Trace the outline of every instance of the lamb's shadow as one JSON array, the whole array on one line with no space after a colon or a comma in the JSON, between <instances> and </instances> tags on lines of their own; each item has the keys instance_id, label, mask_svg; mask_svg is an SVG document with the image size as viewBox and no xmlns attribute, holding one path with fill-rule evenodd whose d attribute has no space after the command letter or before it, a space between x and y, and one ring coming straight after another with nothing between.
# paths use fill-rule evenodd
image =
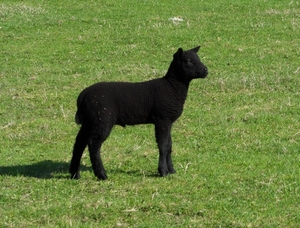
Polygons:
<instances>
[{"instance_id":1,"label":"lamb's shadow","mask_svg":"<svg viewBox=\"0 0 300 228\"><path fill-rule=\"evenodd\" d=\"M0 175L3 176L5 175L10 176L20 176L37 178L44 179L56 178L57 179L65 179L70 178L68 170L69 170L69 163L49 160L44 160L46 161L42 161L35 163L26 165L4 166L0 166ZM126 171L121 169L108 169L108 175L115 173L116 174L125 174L131 176L137 176L158 177L157 173L148 172L142 173L141 171L137 170ZM93 172L91 167L86 166L81 164L80 169L82 171L88 171Z\"/></svg>"},{"instance_id":2,"label":"lamb's shadow","mask_svg":"<svg viewBox=\"0 0 300 228\"><path fill-rule=\"evenodd\" d=\"M0 175L17 176L21 176L39 178L43 179L56 178L69 178L68 171L69 167L69 163L56 161L46 160L45 161L41 161L36 163L26 165L4 166L0 166ZM81 166L81 170L87 170L88 168L84 166Z\"/></svg>"}]
</instances>

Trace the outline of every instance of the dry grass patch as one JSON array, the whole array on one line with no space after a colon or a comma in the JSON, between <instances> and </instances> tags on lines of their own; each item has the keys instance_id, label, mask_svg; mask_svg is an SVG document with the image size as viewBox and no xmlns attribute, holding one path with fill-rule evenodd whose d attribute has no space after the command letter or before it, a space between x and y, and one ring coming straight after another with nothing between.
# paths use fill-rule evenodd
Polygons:
<instances>
[{"instance_id":1,"label":"dry grass patch","mask_svg":"<svg viewBox=\"0 0 300 228\"><path fill-rule=\"evenodd\" d=\"M0 4L0 16L3 17L2 20L7 20L12 17L16 15L28 16L31 15L38 15L46 12L46 10L38 6L32 6L24 4L14 3L7 3L5 4Z\"/></svg>"}]
</instances>

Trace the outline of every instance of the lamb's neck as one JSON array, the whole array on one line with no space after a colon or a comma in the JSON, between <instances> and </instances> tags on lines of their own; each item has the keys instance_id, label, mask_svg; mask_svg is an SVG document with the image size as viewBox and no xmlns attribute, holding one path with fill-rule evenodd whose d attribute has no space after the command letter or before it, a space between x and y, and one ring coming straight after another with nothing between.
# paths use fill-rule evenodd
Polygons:
<instances>
[{"instance_id":1,"label":"lamb's neck","mask_svg":"<svg viewBox=\"0 0 300 228\"><path fill-rule=\"evenodd\" d=\"M178 76L178 71L171 65L169 69L168 70L167 74L165 76L166 79L170 81L172 81L177 84L180 85L182 85L186 87L186 90L188 90L189 85L190 81L187 81L183 79L181 80L178 79L182 77L180 76Z\"/></svg>"},{"instance_id":2,"label":"lamb's neck","mask_svg":"<svg viewBox=\"0 0 300 228\"><path fill-rule=\"evenodd\" d=\"M179 81L176 76L176 74L170 71L168 71L164 78L171 87L174 90L175 94L179 95L178 98L183 98L184 100L186 99L189 86L189 82L187 82Z\"/></svg>"}]
</instances>

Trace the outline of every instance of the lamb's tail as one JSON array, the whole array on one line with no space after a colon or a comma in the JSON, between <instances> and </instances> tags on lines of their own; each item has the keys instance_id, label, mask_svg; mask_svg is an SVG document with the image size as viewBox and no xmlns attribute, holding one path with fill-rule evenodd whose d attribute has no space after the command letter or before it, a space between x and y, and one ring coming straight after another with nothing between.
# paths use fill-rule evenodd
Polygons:
<instances>
[{"instance_id":1,"label":"lamb's tail","mask_svg":"<svg viewBox=\"0 0 300 228\"><path fill-rule=\"evenodd\" d=\"M75 120L76 124L80 124L78 125L82 124L83 119L82 114L82 104L85 96L85 92L83 90L78 97L77 100L77 111L75 115Z\"/></svg>"},{"instance_id":2,"label":"lamb's tail","mask_svg":"<svg viewBox=\"0 0 300 228\"><path fill-rule=\"evenodd\" d=\"M78 109L75 115L75 120L76 124L80 125L81 123L82 125L82 115L81 117L80 113Z\"/></svg>"},{"instance_id":3,"label":"lamb's tail","mask_svg":"<svg viewBox=\"0 0 300 228\"><path fill-rule=\"evenodd\" d=\"M77 99L77 111L75 115L75 122L78 124L82 124L83 119L82 112L82 106L84 102L84 99L87 91L86 89L82 91L79 95Z\"/></svg>"}]
</instances>

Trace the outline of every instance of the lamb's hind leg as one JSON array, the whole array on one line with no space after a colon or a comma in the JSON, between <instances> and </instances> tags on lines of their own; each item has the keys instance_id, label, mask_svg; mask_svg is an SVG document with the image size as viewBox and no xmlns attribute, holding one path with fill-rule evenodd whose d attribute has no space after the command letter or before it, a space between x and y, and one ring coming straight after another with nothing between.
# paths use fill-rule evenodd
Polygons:
<instances>
[{"instance_id":1,"label":"lamb's hind leg","mask_svg":"<svg viewBox=\"0 0 300 228\"><path fill-rule=\"evenodd\" d=\"M102 131L98 129L102 129L100 128L95 129L88 143L88 145L90 156L91 161L94 173L96 177L103 180L107 179L106 171L105 171L101 158L100 151L102 144L106 139L110 133L111 129L111 127L107 127Z\"/></svg>"},{"instance_id":2,"label":"lamb's hind leg","mask_svg":"<svg viewBox=\"0 0 300 228\"><path fill-rule=\"evenodd\" d=\"M80 177L80 161L84 150L87 144L88 140L88 133L85 129L84 127L81 127L77 135L73 150L73 154L69 170L72 179L79 179Z\"/></svg>"}]
</instances>

